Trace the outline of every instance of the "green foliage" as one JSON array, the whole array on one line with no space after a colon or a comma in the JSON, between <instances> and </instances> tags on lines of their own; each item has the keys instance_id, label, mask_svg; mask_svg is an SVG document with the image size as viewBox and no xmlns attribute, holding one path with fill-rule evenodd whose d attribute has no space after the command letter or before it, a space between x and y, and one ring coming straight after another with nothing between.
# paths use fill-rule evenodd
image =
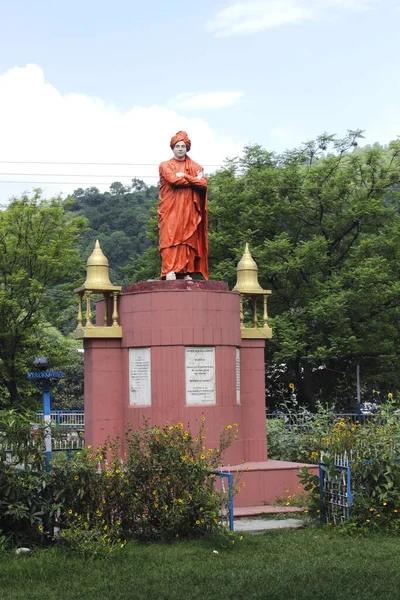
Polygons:
<instances>
[{"instance_id":1,"label":"green foliage","mask_svg":"<svg viewBox=\"0 0 400 600\"><path fill-rule=\"evenodd\" d=\"M148 540L171 540L202 536L221 531L221 513L227 499L225 494L217 488L213 471L222 464L222 454L237 434L235 427L229 425L221 431L219 448L207 448L203 420L196 437L184 429L182 423L160 427L149 427L146 423L139 430L127 432L123 445L124 453L119 440L109 441L101 448L77 452L70 461L61 455L54 456L50 474L44 470L44 427L39 431L36 438L32 436L29 414L20 419L13 410L2 415L2 437L0 446L0 527L10 544L49 543L53 538L54 527L61 528L60 540L84 555L102 555L123 547L127 539ZM13 449L11 463L3 449L11 445Z\"/></svg>"},{"instance_id":2,"label":"green foliage","mask_svg":"<svg viewBox=\"0 0 400 600\"><path fill-rule=\"evenodd\" d=\"M49 318L62 308L64 300L68 305L72 300L73 279L78 272L81 263L77 246L78 239L85 226L85 220L80 217L69 218L65 213L60 199L43 200L37 190L32 197L25 196L14 198L0 214L0 386L6 389L12 406L21 401L20 389L25 380L28 366L41 346L41 328L43 321ZM66 281L70 282L68 286L64 285ZM61 286L60 294L56 291Z\"/></svg>"},{"instance_id":3,"label":"green foliage","mask_svg":"<svg viewBox=\"0 0 400 600\"><path fill-rule=\"evenodd\" d=\"M150 186L139 180L133 180L132 186L128 187L116 182L111 185L109 192L101 193L94 187L85 190L77 189L72 197L67 198L65 204L67 209L73 214L83 215L88 221L90 227L80 240L80 247L82 254L85 259L91 254L96 239L98 239L104 253L108 258L110 266L110 279L115 285L131 282L127 280L125 273L126 266L132 261L136 261L149 246L147 230L147 225L151 211L157 203L158 193L158 187Z\"/></svg>"},{"instance_id":4,"label":"green foliage","mask_svg":"<svg viewBox=\"0 0 400 600\"><path fill-rule=\"evenodd\" d=\"M351 520L344 525L345 530L366 531L382 530L396 532L400 531L400 426L398 405L390 398L374 416L370 416L363 424L342 418L337 418L333 410L319 406L318 412L313 414L304 409L298 413L288 411L286 415L267 423L269 457L294 461L315 463L324 462L324 470L332 475L338 474L334 461L335 454L341 455L346 451L350 462L354 501L351 512ZM305 467L300 472L300 482L309 493L307 505L310 517L319 518L322 509L319 499L319 479Z\"/></svg>"},{"instance_id":5,"label":"green foliage","mask_svg":"<svg viewBox=\"0 0 400 600\"><path fill-rule=\"evenodd\" d=\"M400 141L394 141L386 149L376 145L360 150L355 147L362 133L355 131L342 140L325 135L299 149L278 156L267 152L258 146L246 147L243 159L234 161L210 178L210 276L234 284L236 277L235 270L247 240L259 269L259 280L262 286L273 291L269 303L270 323L274 330L267 361L275 365L286 364L289 377L295 381L300 402L313 406L317 400L348 404L353 401L353 393L349 384L356 360L360 360L363 383L387 391L399 388L399 353L400 205Z\"/></svg>"}]
</instances>

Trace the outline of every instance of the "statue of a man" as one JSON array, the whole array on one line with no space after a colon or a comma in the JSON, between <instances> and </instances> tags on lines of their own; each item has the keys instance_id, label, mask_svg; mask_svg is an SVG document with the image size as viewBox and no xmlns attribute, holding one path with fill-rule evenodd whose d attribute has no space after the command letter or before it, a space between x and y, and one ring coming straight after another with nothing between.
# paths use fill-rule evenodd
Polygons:
<instances>
[{"instance_id":1,"label":"statue of a man","mask_svg":"<svg viewBox=\"0 0 400 600\"><path fill-rule=\"evenodd\" d=\"M186 132L180 131L171 139L170 146L174 155L172 159L161 163L159 168L160 176L160 194L158 211L159 245L162 264L161 279L174 279L178 278L191 279L191 273L201 273L208 280L207 194L207 181L202 167L187 156L192 144Z\"/></svg>"}]
</instances>

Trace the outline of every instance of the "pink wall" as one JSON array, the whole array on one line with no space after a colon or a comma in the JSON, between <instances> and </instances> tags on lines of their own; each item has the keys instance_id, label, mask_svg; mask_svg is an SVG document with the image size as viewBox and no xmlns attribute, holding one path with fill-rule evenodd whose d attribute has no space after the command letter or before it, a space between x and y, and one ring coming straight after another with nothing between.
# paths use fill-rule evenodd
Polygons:
<instances>
[{"instance_id":1,"label":"pink wall","mask_svg":"<svg viewBox=\"0 0 400 600\"><path fill-rule=\"evenodd\" d=\"M235 464L245 461L266 460L264 353L264 340L241 340L239 313L239 294L228 291L227 285L221 282L191 281L159 281L134 284L125 289L119 300L119 320L123 330L123 340L85 340L85 406L87 443L97 447L109 436L123 435L128 422L135 428L140 426L145 415L153 425L181 421L195 432L202 416L206 417L207 448L218 444L221 427L235 423L239 423L239 438L227 452L225 463ZM185 346L215 346L216 405L187 406L185 395ZM129 347L151 347L152 406L129 406ZM241 404L236 402L236 348L241 348ZM97 323L102 324L104 305L101 301L97 306Z\"/></svg>"}]
</instances>

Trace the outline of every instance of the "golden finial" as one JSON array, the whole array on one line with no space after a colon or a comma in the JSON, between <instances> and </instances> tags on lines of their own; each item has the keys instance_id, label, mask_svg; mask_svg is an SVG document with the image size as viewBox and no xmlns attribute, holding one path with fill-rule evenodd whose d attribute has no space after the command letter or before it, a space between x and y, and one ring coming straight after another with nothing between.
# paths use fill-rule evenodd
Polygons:
<instances>
[{"instance_id":1,"label":"golden finial","mask_svg":"<svg viewBox=\"0 0 400 600\"><path fill-rule=\"evenodd\" d=\"M240 292L240 323L242 338L255 339L272 338L272 330L268 325L267 302L267 297L272 291L262 289L258 281L258 267L251 255L248 242L246 243L245 250L243 255L237 266L237 281L233 291ZM248 296L251 305L252 319L252 327L245 326L245 312L246 312L244 300ZM263 306L262 327L258 327L257 299L258 295L263 297Z\"/></svg>"},{"instance_id":2,"label":"golden finial","mask_svg":"<svg viewBox=\"0 0 400 600\"><path fill-rule=\"evenodd\" d=\"M101 248L98 240L96 240L95 247L88 259L86 264L87 270L87 276L84 287L93 291L97 290L101 292L108 290L110 288L114 288L109 278L109 263Z\"/></svg>"},{"instance_id":3,"label":"golden finial","mask_svg":"<svg viewBox=\"0 0 400 600\"><path fill-rule=\"evenodd\" d=\"M256 294L261 294L264 292L258 282L258 268L256 263L252 257L249 248L249 244L246 242L245 250L243 255L237 266L237 281L233 291L237 291L243 294L249 295Z\"/></svg>"},{"instance_id":4,"label":"golden finial","mask_svg":"<svg viewBox=\"0 0 400 600\"><path fill-rule=\"evenodd\" d=\"M122 286L113 286L109 278L109 263L101 248L98 239L96 241L94 249L87 261L87 276L84 284L74 291L78 294L78 325L73 336L78 339L87 337L122 338L122 329L118 323L118 295ZM103 294L104 298L103 326L99 326L92 323L92 294ZM84 296L86 301L86 321L84 326L83 322L83 300Z\"/></svg>"}]
</instances>

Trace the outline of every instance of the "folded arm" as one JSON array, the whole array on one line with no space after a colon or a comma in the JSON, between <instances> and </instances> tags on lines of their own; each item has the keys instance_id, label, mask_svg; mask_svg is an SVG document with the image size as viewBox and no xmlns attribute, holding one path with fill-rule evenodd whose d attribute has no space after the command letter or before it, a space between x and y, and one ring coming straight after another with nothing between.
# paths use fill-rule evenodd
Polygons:
<instances>
[{"instance_id":1,"label":"folded arm","mask_svg":"<svg viewBox=\"0 0 400 600\"><path fill-rule=\"evenodd\" d=\"M174 168L169 165L160 165L160 175L171 185L175 187L188 187L189 183L186 178L180 172L179 175L175 172Z\"/></svg>"},{"instance_id":2,"label":"folded arm","mask_svg":"<svg viewBox=\"0 0 400 600\"><path fill-rule=\"evenodd\" d=\"M197 176L193 176L186 174L185 173L185 178L189 183L192 187L207 188L208 183L206 178L201 171L200 171Z\"/></svg>"}]
</instances>

